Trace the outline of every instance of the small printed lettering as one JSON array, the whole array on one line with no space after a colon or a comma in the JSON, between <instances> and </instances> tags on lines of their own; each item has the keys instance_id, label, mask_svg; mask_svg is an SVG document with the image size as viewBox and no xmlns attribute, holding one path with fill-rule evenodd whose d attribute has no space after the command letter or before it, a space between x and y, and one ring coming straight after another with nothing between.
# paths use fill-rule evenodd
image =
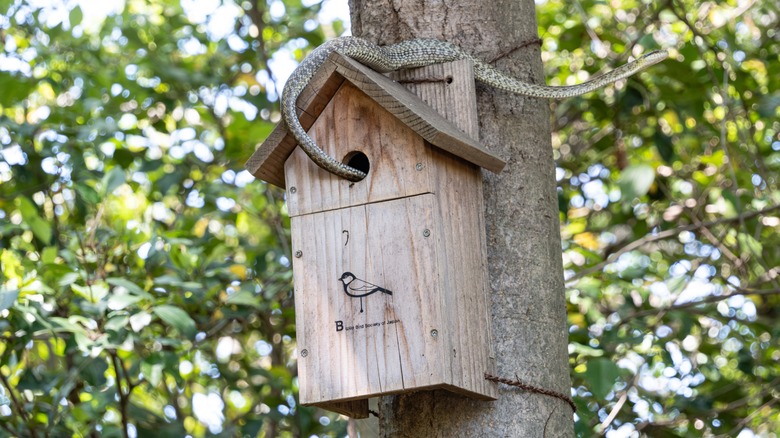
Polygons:
<instances>
[{"instance_id":1,"label":"small printed lettering","mask_svg":"<svg viewBox=\"0 0 780 438\"><path fill-rule=\"evenodd\" d=\"M352 331L365 329L374 327L378 327L387 325L400 323L400 319L396 319L394 320L389 320L380 322L365 324L359 324L351 326L345 326L342 320L335 321L336 325L336 332L345 331Z\"/></svg>"}]
</instances>

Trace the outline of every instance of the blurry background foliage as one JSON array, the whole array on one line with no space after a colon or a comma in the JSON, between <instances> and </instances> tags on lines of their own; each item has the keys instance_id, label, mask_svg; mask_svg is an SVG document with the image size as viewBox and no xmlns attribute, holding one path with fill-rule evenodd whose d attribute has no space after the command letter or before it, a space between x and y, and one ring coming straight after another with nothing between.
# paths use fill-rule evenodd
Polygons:
<instances>
[{"instance_id":1,"label":"blurry background foliage","mask_svg":"<svg viewBox=\"0 0 780 438\"><path fill-rule=\"evenodd\" d=\"M311 48L344 32L343 3L313 0L87 1L0 0L0 435L31 436L344 436L347 421L331 413L298 406L288 222L282 192L255 180L242 169L245 161L278 120L278 84ZM776 0L731 1L537 0L537 14L548 83L574 84L650 49L669 48L672 59L613 88L552 104L563 251L569 308L570 352L579 434L674 436L772 436L780 427L780 278L780 29L780 11Z\"/></svg>"}]
</instances>

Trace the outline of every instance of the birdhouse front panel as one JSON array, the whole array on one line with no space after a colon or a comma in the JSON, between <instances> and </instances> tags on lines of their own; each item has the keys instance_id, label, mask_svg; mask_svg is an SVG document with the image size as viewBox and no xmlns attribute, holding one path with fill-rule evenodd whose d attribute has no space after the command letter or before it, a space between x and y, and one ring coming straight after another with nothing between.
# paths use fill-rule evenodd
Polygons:
<instances>
[{"instance_id":1,"label":"birdhouse front panel","mask_svg":"<svg viewBox=\"0 0 780 438\"><path fill-rule=\"evenodd\" d=\"M441 281L437 273L436 238L433 234L435 201L433 194L292 217L293 247L299 252L293 260L299 361L300 400L306 404L370 396L447 383L449 369L439 361L445 354L447 334L441 318Z\"/></svg>"},{"instance_id":2,"label":"birdhouse front panel","mask_svg":"<svg viewBox=\"0 0 780 438\"><path fill-rule=\"evenodd\" d=\"M285 165L285 177L288 191L293 190L295 196L287 196L288 209L291 216L382 201L432 192L428 165L430 151L424 139L378 104L351 83L345 82L329 102L309 131L310 135L326 153L344 162L360 167L360 158L365 157L362 165L367 165L368 176L358 183L353 183L322 170L299 148L292 152Z\"/></svg>"}]
</instances>

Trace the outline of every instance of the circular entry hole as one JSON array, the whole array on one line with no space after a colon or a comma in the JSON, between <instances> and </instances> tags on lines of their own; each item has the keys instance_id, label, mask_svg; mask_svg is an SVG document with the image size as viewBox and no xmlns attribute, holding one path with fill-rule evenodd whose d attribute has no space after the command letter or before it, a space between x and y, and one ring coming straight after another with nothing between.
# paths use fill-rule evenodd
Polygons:
<instances>
[{"instance_id":1,"label":"circular entry hole","mask_svg":"<svg viewBox=\"0 0 780 438\"><path fill-rule=\"evenodd\" d=\"M355 169L363 172L367 175L370 169L370 165L368 157L362 152L358 151L354 151L347 154L344 158L342 162L346 165Z\"/></svg>"}]
</instances>

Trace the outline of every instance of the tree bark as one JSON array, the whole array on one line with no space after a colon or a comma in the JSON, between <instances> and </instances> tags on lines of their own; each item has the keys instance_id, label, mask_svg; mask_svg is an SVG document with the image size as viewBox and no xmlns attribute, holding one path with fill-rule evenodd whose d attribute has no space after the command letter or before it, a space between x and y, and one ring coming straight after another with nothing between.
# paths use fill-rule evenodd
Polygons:
<instances>
[{"instance_id":1,"label":"tree bark","mask_svg":"<svg viewBox=\"0 0 780 438\"><path fill-rule=\"evenodd\" d=\"M480 142L509 161L507 167L499 176L484 172L488 257L491 292L494 344L498 375L569 395L571 385L568 366L566 316L557 196L551 143L548 101L507 94L478 83L478 108L480 124ZM350 0L353 34L381 44L389 44L416 37L436 38L452 42L503 71L527 81L542 83L543 79L533 0L506 1L440 0ZM465 436L560 437L573 435L572 411L568 404L560 399L501 385L499 400L491 402L478 401L444 391L428 391L382 398L379 407L380 435L396 437L443 436Z\"/></svg>"}]
</instances>

